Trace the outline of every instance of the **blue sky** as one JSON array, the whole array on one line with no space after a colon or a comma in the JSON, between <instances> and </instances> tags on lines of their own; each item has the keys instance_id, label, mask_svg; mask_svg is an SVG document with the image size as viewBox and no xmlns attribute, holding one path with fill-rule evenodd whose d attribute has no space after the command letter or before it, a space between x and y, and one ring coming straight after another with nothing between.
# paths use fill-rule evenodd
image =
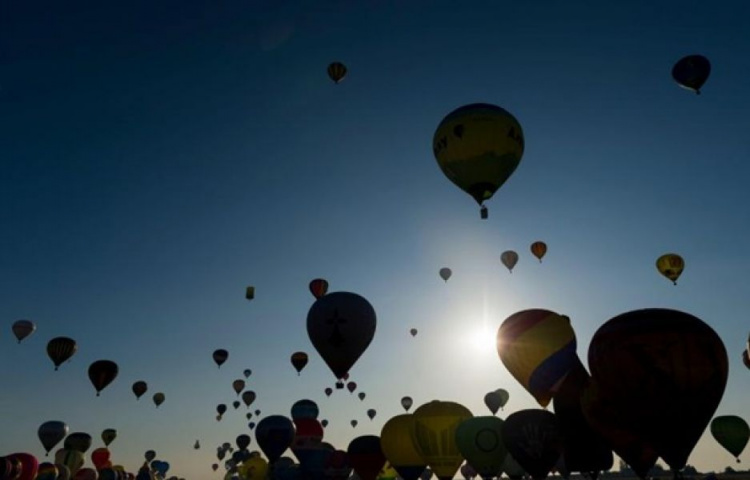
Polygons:
<instances>
[{"instance_id":1,"label":"blue sky","mask_svg":"<svg viewBox=\"0 0 750 480\"><path fill-rule=\"evenodd\" d=\"M620 312L654 306L682 309L707 321L723 339L730 354L730 377L718 414L747 415L748 372L738 359L748 332L746 278L750 262L742 247L750 229L748 189L750 41L744 21L750 10L744 2L628 2L366 1L242 2L5 2L0 8L0 313L6 325L0 356L2 452L44 453L35 434L40 423L54 419L96 436L107 427L120 432L110 448L113 461L135 469L149 448L172 465L171 474L193 479L211 478L216 446L247 431L244 406L216 423L215 406L236 399L230 383L249 367L261 414L285 414L300 397L315 400L330 423L324 439L343 449L354 436L379 432L385 419L400 412L399 398L410 394L417 405L436 398L457 401L484 415L483 394L502 386L512 394L505 413L537 405L504 368L494 350L494 334L503 319L522 308L548 308L571 316L582 360L597 327ZM510 110L523 126L527 147L518 170L489 202L489 220L481 221L475 202L443 177L432 154L432 135L441 118L460 105L489 102ZM376 338L351 372L367 400L338 391L328 400L322 390L335 380L308 340L304 320L313 299L306 284L314 277L328 278L332 290L354 291L369 299L379 316ZM712 74L699 97L678 87L669 75L674 61L697 52L712 60ZM703 470L722 469L735 461L706 433L688 462ZM119 363L120 376L97 399L85 373L89 364L103 357ZM44 351L47 340L62 334L78 340L79 352L56 373ZM653 261L668 250L680 253L688 265L676 288L656 273ZM18 346L9 331L13 320L35 320L38 332ZM345 62L350 75L335 86L324 71L331 61ZM288 359L297 349L310 352L311 362L298 377ZM522 256L512 276L500 265L499 254L511 248ZM544 240L550 249L541 266L527 249L534 240ZM231 357L219 371L210 358L215 348L227 348ZM129 387L142 378L150 391L137 403ZM149 399L158 390L167 398L157 411ZM447 284L436 273L445 265L454 270ZM246 285L256 285L256 300L243 299ZM379 410L373 422L366 418L367 408Z\"/></svg>"}]
</instances>

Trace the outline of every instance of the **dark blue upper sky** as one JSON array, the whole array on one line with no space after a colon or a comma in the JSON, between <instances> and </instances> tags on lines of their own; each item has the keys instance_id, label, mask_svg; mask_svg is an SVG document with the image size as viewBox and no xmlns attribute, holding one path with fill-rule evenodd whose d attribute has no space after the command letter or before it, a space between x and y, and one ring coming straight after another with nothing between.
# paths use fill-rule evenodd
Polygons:
<instances>
[{"instance_id":1,"label":"dark blue upper sky","mask_svg":"<svg viewBox=\"0 0 750 480\"><path fill-rule=\"evenodd\" d=\"M435 398L455 400L484 415L483 394L500 386L511 392L510 411L537 406L497 359L493 336L504 317L527 307L549 308L571 316L584 362L589 339L602 322L627 310L658 305L685 310L709 322L725 341L731 360L729 383L719 413L742 414L750 381L738 358L747 333L746 273L750 262L741 245L749 232L750 119L748 5L744 2L446 1L265 1L3 2L0 9L0 315L7 325L0 350L0 378L7 387L1 401L2 451L42 452L35 432L41 422L56 418L93 435L110 426L121 433L111 447L114 462L136 469L148 448L173 465L173 474L192 479L209 478L217 445L247 431L244 413L216 422L214 406L234 400L231 382L249 367L262 414L284 413L303 396L317 401L330 422L325 439L343 449L356 434L379 433L384 421L400 411L399 398L411 394L417 405ZM527 147L518 170L489 202L489 220L481 221L474 201L444 178L432 154L432 136L440 120L453 109L471 102L495 103L512 112L523 126ZM334 379L306 337L305 318L312 299L306 285L314 277L328 278L332 290L354 291L368 297L378 313L378 334L351 374L367 393L367 401L322 395ZM679 57L700 52L712 61L712 73L700 97L678 87L669 72ZM118 361L121 376L96 399L84 371L99 357ZM56 373L44 352L47 340L59 334L77 338L80 351ZM689 461L700 469L721 469L734 461L706 434ZM688 267L676 288L656 273L654 259L669 250L682 254ZM39 330L19 346L10 334L10 324L21 317L34 320ZM328 63L339 60L350 68L347 78L337 86L325 75ZM288 360L296 350L309 351L312 361L298 378ZM512 276L499 264L500 253L512 248L522 256ZM551 249L540 266L527 250L539 238ZM228 348L231 360L218 372L210 359L214 348ZM137 403L129 386L141 378L154 388ZM157 411L150 402L150 394L161 389L168 399ZM446 285L436 274L445 265L455 274ZM256 285L256 300L243 299L245 285ZM365 417L366 408L379 409L374 422ZM197 437L205 448L191 449Z\"/></svg>"}]
</instances>

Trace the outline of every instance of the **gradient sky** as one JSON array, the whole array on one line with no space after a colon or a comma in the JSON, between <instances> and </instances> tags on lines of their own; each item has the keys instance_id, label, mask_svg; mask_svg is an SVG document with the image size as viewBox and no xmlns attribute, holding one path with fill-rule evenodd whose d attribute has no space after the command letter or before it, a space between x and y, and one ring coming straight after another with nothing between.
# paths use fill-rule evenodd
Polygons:
<instances>
[{"instance_id":1,"label":"gradient sky","mask_svg":"<svg viewBox=\"0 0 750 480\"><path fill-rule=\"evenodd\" d=\"M300 397L315 400L329 423L324 439L342 449L357 435L378 434L385 420L401 412L400 397L410 394L417 405L435 399L459 401L478 415L487 414L483 394L502 386L512 395L503 415L539 405L506 371L495 352L496 329L508 315L525 308L548 308L571 316L584 363L590 339L601 323L625 311L647 307L677 308L701 317L722 336L730 356L729 382L717 414L747 415L750 376L739 359L748 331L747 254L750 159L750 37L747 30L750 2L598 1L228 1L34 2L15 0L0 3L0 292L0 382L0 454L24 451L43 456L36 428L46 420L61 420L96 437L107 427L120 434L110 447L113 462L135 471L149 448L173 466L168 474L197 480L221 477L210 470L218 445L248 431L244 406L215 421L215 405L237 399L230 385L247 367L262 415L285 414ZM489 102L511 111L523 125L527 147L518 170L489 202L489 220L481 221L475 201L444 178L432 154L432 134L443 116L460 105ZM368 396L363 402L343 390L324 397L334 378L307 338L308 282L317 276L328 279L332 290L354 291L369 299L379 316L375 339L350 374ZM713 71L700 97L676 86L669 73L675 60L696 52L711 58ZM703 471L739 465L706 433L688 461ZM104 357L120 364L120 376L97 398L85 372L90 363ZM76 338L80 351L56 373L45 353L46 341L60 334ZM688 264L677 288L655 271L654 259L670 250L681 254ZM9 327L19 317L36 321L37 332L17 346ZM326 65L339 59L350 68L346 80L335 86L326 75ZM512 275L499 263L500 252L513 248L522 256ZM288 360L297 349L310 352L310 363L299 377ZM529 243L544 239L550 249L541 266L529 253ZM231 357L219 371L210 357L215 348L227 348ZM129 387L142 378L150 391L137 402ZM167 401L156 410L150 396L164 391ZM437 274L443 265L454 269L447 284ZM243 299L246 285L256 285L256 300ZM367 408L379 410L374 422L365 417Z\"/></svg>"}]
</instances>

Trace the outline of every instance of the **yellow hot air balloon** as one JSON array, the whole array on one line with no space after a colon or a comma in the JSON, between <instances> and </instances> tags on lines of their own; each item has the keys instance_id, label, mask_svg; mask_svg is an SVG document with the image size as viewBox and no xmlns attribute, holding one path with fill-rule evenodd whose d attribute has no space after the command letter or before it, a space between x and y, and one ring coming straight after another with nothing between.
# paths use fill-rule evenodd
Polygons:
<instances>
[{"instance_id":1,"label":"yellow hot air balloon","mask_svg":"<svg viewBox=\"0 0 750 480\"><path fill-rule=\"evenodd\" d=\"M426 464L420 453L411 433L414 428L415 422L412 414L400 414L389 419L382 427L380 438L382 451L388 461L404 480L415 480L426 469Z\"/></svg>"},{"instance_id":2,"label":"yellow hot air balloon","mask_svg":"<svg viewBox=\"0 0 750 480\"><path fill-rule=\"evenodd\" d=\"M661 274L670 280L676 285L676 281L680 277L685 265L682 257L673 253L668 253L659 257L656 262L656 267Z\"/></svg>"},{"instance_id":3,"label":"yellow hot air balloon","mask_svg":"<svg viewBox=\"0 0 750 480\"><path fill-rule=\"evenodd\" d=\"M413 442L421 456L439 479L444 480L452 479L464 460L456 444L455 437L456 430L461 422L474 416L467 408L455 402L435 400L417 408L413 414L414 424L412 431Z\"/></svg>"},{"instance_id":4,"label":"yellow hot air balloon","mask_svg":"<svg viewBox=\"0 0 750 480\"><path fill-rule=\"evenodd\" d=\"M543 309L531 309L518 312L507 318L500 326L497 336L497 348L500 359L507 369L525 389L531 393L542 407L546 407L569 371L576 363L577 359L575 334L568 317Z\"/></svg>"},{"instance_id":5,"label":"yellow hot air balloon","mask_svg":"<svg viewBox=\"0 0 750 480\"><path fill-rule=\"evenodd\" d=\"M502 186L518 166L524 151L524 138L521 126L514 116L502 108L491 104L478 103L462 106L448 114L437 127L433 140L433 152L442 171L448 179L471 196L482 208L482 219L487 216L483 203L492 197L498 188Z\"/></svg>"},{"instance_id":6,"label":"yellow hot air balloon","mask_svg":"<svg viewBox=\"0 0 750 480\"><path fill-rule=\"evenodd\" d=\"M239 466L238 470L242 478L246 480L265 480L268 469L268 464L266 460L258 456L247 459Z\"/></svg>"}]
</instances>

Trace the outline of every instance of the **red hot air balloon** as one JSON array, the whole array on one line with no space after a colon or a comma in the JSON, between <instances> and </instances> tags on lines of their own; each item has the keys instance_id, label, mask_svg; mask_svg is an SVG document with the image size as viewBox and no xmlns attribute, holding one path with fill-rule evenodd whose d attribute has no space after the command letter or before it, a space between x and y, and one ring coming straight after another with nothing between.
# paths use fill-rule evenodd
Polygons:
<instances>
[{"instance_id":1,"label":"red hot air balloon","mask_svg":"<svg viewBox=\"0 0 750 480\"><path fill-rule=\"evenodd\" d=\"M327 293L329 285L325 279L319 278L315 278L317 279L312 280L309 285L309 289L313 296L317 299L321 298L323 296Z\"/></svg>"},{"instance_id":2,"label":"red hot air balloon","mask_svg":"<svg viewBox=\"0 0 750 480\"><path fill-rule=\"evenodd\" d=\"M293 366L299 375L304 368L308 362L308 355L304 352L296 352L291 355L291 362Z\"/></svg>"},{"instance_id":3,"label":"red hot air balloon","mask_svg":"<svg viewBox=\"0 0 750 480\"><path fill-rule=\"evenodd\" d=\"M117 364L115 362L108 360L98 360L91 364L88 370L89 379L96 390L96 395L100 397L100 392L105 388L117 377L119 369Z\"/></svg>"}]
</instances>

